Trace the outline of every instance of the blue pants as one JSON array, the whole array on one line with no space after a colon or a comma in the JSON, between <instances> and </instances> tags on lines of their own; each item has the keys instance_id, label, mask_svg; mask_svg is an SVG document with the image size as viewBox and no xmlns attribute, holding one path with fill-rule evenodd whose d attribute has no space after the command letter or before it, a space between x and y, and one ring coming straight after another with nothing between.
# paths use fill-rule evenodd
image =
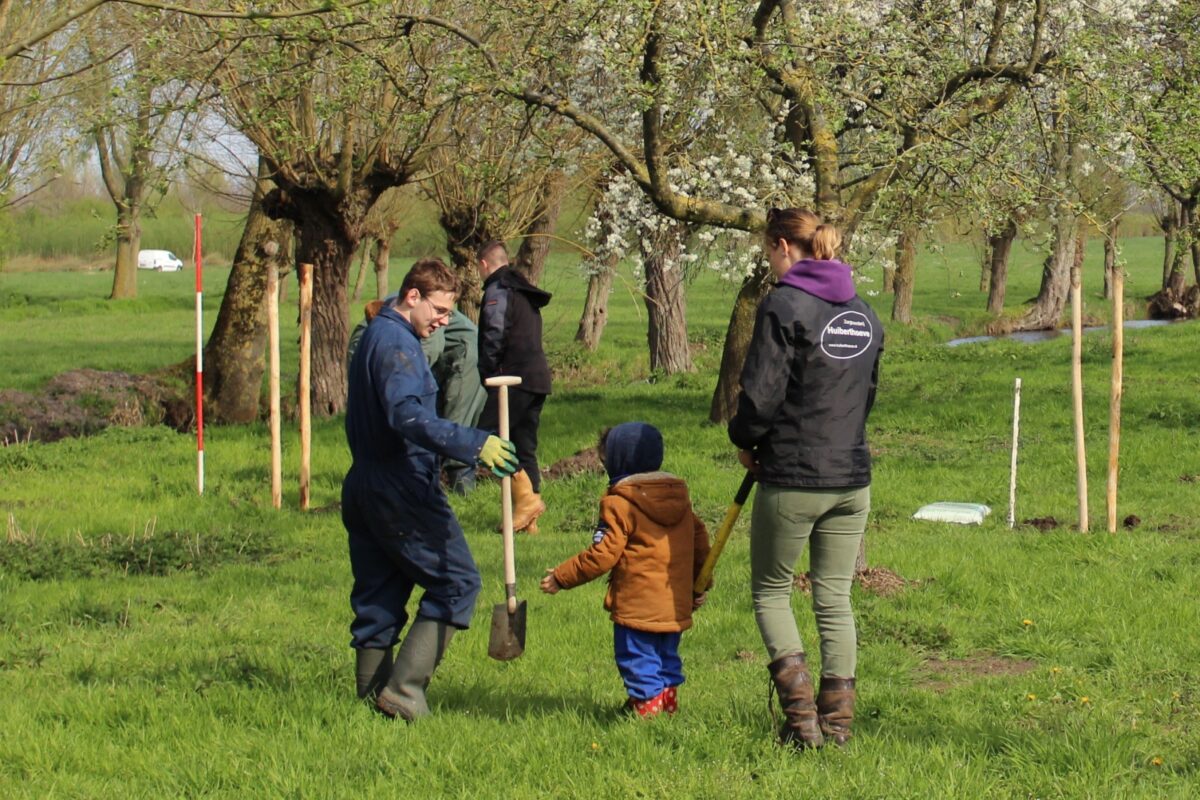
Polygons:
<instances>
[{"instance_id":1,"label":"blue pants","mask_svg":"<svg viewBox=\"0 0 1200 800\"><path fill-rule=\"evenodd\" d=\"M682 633L655 633L635 630L614 622L614 652L617 666L629 696L636 700L647 700L656 696L668 687L681 685L685 680L678 650Z\"/></svg>"},{"instance_id":2,"label":"blue pants","mask_svg":"<svg viewBox=\"0 0 1200 800\"><path fill-rule=\"evenodd\" d=\"M349 554L354 581L350 601L355 617L351 626L352 648L388 648L396 643L409 617L406 607L415 586L424 588L416 614L429 619L443 621L463 630L469 626L481 586L481 580L463 532L446 503L444 495L438 489L440 503L445 513L439 526L424 526L409 533L396 530L367 517L374 509L363 508L353 492L343 491L343 520L348 532Z\"/></svg>"}]
</instances>

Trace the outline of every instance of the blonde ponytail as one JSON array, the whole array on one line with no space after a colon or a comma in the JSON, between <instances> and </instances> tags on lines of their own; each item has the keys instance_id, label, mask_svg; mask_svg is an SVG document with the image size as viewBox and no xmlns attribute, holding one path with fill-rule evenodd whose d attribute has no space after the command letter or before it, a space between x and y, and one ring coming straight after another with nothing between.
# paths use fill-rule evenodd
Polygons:
<instances>
[{"instance_id":1,"label":"blonde ponytail","mask_svg":"<svg viewBox=\"0 0 1200 800\"><path fill-rule=\"evenodd\" d=\"M811 242L811 248L814 258L821 260L834 260L841 243L841 234L833 225L823 223L818 226L813 234Z\"/></svg>"}]
</instances>

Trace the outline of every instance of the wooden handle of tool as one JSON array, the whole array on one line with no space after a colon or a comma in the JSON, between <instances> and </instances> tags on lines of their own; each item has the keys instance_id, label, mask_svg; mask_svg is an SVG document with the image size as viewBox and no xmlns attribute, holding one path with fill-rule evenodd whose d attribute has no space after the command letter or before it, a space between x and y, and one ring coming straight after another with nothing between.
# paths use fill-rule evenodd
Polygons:
<instances>
[{"instance_id":1,"label":"wooden handle of tool","mask_svg":"<svg viewBox=\"0 0 1200 800\"><path fill-rule=\"evenodd\" d=\"M502 479L502 521L505 579L508 611L510 615L516 613L517 603L515 592L515 554L513 525L512 478L507 476ZM522 379L503 376L499 376L485 380L486 385L498 387L499 436L505 440L509 439L508 387L519 384Z\"/></svg>"},{"instance_id":2,"label":"wooden handle of tool","mask_svg":"<svg viewBox=\"0 0 1200 800\"><path fill-rule=\"evenodd\" d=\"M743 506L747 500L755 480L753 473L747 472L735 497L733 504L729 507L718 531L715 539L696 579L694 587L697 592L704 592L711 588L713 571L716 563L722 552Z\"/></svg>"}]
</instances>

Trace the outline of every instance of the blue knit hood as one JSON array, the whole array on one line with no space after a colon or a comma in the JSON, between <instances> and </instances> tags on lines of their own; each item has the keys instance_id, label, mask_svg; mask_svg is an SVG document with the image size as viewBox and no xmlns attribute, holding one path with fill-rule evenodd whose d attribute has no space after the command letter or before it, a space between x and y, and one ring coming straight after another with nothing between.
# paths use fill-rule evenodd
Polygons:
<instances>
[{"instance_id":1,"label":"blue knit hood","mask_svg":"<svg viewBox=\"0 0 1200 800\"><path fill-rule=\"evenodd\" d=\"M614 427L608 433L605 444L605 465L610 481L610 486L630 475L658 471L662 465L664 450L662 435L654 426L640 422L628 422Z\"/></svg>"}]
</instances>

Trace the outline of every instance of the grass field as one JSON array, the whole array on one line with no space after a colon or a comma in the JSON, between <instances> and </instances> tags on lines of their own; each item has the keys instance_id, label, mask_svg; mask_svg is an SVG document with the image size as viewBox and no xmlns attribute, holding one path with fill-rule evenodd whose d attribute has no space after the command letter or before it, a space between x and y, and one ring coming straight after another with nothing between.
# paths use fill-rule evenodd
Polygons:
<instances>
[{"instance_id":1,"label":"grass field","mask_svg":"<svg viewBox=\"0 0 1200 800\"><path fill-rule=\"evenodd\" d=\"M585 546L605 480L594 474L548 482L542 535L518 539L518 594L529 601L529 648L507 665L486 659L487 615L503 596L496 485L454 502L485 580L474 628L457 637L429 692L436 713L414 726L388 723L353 701L345 537L335 505L348 459L340 419L317 423L314 435L313 513L297 511L298 446L294 429L285 435L285 510L270 508L266 426L208 429L206 495L194 494L194 439L163 428L113 429L87 439L0 448L0 665L0 796L7 797L666 797L1026 798L1193 797L1200 769L1200 578L1200 498L1198 328L1189 324L1127 333L1120 515L1137 515L1138 525L1115 536L1077 533L1067 338L1034 345L1003 341L947 349L942 341L986 324L975 256L963 247L923 258L918 272L914 328L889 327L881 390L868 432L876 455L868 560L913 582L891 596L854 589L860 638L858 718L850 747L798 755L773 747L764 655L750 608L745 514L716 573L718 583L682 646L688 676L677 717L644 723L615 713L622 699L599 582L551 598L535 591L541 571ZM704 422L734 287L701 275L689 296L689 327L700 371L652 381L646 370L644 309L626 284L617 285L602 348L586 355L571 345L584 290L569 260L558 256L543 283L556 297L546 311L547 341L559 384L544 413L541 461L547 466L592 444L601 426L641 418L664 430L668 468L688 479L699 514L715 528L741 477L723 429ZM143 371L184 359L193 343L191 274L140 274L139 300L106 303L104 274L19 272L0 275L0 388L35 389L59 371L82 366ZM1084 346L1092 526L1103 530L1110 344L1094 333ZM1060 523L1047 531L1005 525L1013 378L1024 379L1017 518L1052 517ZM980 528L921 523L910 518L919 505L939 500L986 502L995 510ZM1150 293L1159 279L1160 241L1127 241L1131 298ZM1018 247L1008 296L1017 302L1036 294L1039 259ZM1097 292L1098 250L1085 265L1089 315L1107 316ZM817 644L807 596L793 599L806 643ZM212 270L205 320L215 319L222 273ZM284 332L285 363L294 363L294 328Z\"/></svg>"}]
</instances>

